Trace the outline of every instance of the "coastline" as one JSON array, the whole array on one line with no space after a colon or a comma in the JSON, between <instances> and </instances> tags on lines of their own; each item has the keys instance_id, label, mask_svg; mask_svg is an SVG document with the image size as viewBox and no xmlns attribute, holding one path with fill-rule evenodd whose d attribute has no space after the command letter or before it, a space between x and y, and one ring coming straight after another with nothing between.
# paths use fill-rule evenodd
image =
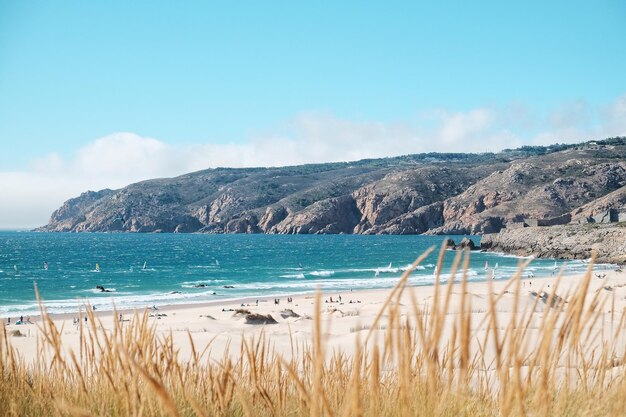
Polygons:
<instances>
[{"instance_id":1,"label":"coastline","mask_svg":"<svg viewBox=\"0 0 626 417\"><path fill-rule=\"evenodd\" d=\"M91 310L96 317L116 313L131 314L137 311L152 311L186 309L210 307L221 305L237 305L253 303L257 300L264 302L277 298L281 299L290 297L303 298L312 298L317 291L300 292L273 294L258 296L235 296L197 302L163 303L148 305L141 307L137 306L128 308L111 308ZM54 313L47 312L48 316L55 319L67 319L79 316L85 317L87 308L92 306L85 303L81 303L77 300L78 310L70 312ZM392 287L382 288L359 288L354 290L334 291L322 290L322 294L355 294L390 291ZM498 256L529 260L534 259L533 255L522 256L501 252L489 251ZM475 279L475 276L469 276L468 284L485 284L488 280L488 276L478 275L479 279ZM533 275L529 278L528 274L524 273L521 279L540 280L554 277L554 275ZM615 264L603 263L593 263L594 268L600 266L602 272L612 272L614 269L607 269ZM433 279L432 283L426 282L415 285L407 285L412 288L434 287L434 274ZM39 320L41 316L40 312L29 314L20 314L25 317L29 317L33 320ZM16 314L10 315L0 315L0 321L6 322L7 318L16 319ZM493 283L506 281L511 277L507 276L494 278ZM448 274L443 272L440 277L441 283L445 285ZM566 273L564 277L572 277L580 275L575 273ZM398 281L400 276L388 278ZM455 252L455 249L446 249L446 252ZM44 299L43 303L44 307L46 303ZM48 303L58 302L55 300Z\"/></svg>"},{"instance_id":2,"label":"coastline","mask_svg":"<svg viewBox=\"0 0 626 417\"><path fill-rule=\"evenodd\" d=\"M179 304L159 307L158 310L142 309L111 311L96 311L94 315L106 331L112 331L121 314L125 325L136 314L140 317L147 312L149 323L155 327L157 335L166 336L171 335L183 358L191 354L190 338L196 346L210 345L210 359L221 359L225 354L236 355L242 342L252 337L257 339L263 335L270 338L277 353L290 356L292 343L305 344L312 340L315 293L293 294L293 303L286 302L289 296L282 296L279 304L274 304L272 297L258 297L258 307L255 298L242 298L228 301L219 300L198 304ZM374 320L392 290L388 288L347 292L326 292L321 294L322 326L327 329L326 340L330 350L339 349L349 354L353 352L355 340L374 324ZM592 275L587 295L599 294L612 298L612 319L607 319L600 324L611 327L619 325L620 314L626 307L626 274L608 270L603 280ZM540 317L545 306L532 293L550 292L559 276L545 277L521 277L518 312L530 308ZM11 343L28 363L37 359L37 340L40 335L41 317L32 316L33 325L6 325L6 318L3 323L8 334L17 329L26 337L10 337ZM79 335L84 326L73 324L74 313L48 315L58 329L66 352L79 350ZM480 323L489 309L487 301L489 286L488 281L472 281L466 283L472 302L472 323ZM421 308L429 309L436 291L434 284L407 287L401 302L401 313L408 316L411 312L411 291ZM513 294L509 279L492 280L494 292L499 294L504 300L498 311L505 323L514 313L512 305ZM278 323L264 325L246 324L244 316L236 314L236 310L242 308L254 313L271 315ZM582 282L584 275L563 275L558 295L567 300L569 290ZM290 309L300 317L280 317L284 309ZM457 276L452 294L458 294L461 287ZM474 330L479 337L485 331L477 326ZM448 314L454 314L458 307L454 307ZM386 318L379 327L384 330ZM91 323L83 328L91 329Z\"/></svg>"}]
</instances>

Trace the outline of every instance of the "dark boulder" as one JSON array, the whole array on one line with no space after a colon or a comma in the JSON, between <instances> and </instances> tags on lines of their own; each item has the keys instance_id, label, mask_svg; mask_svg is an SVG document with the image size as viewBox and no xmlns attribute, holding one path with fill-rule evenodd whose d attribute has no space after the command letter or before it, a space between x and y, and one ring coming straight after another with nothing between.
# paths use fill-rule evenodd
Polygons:
<instances>
[{"instance_id":1,"label":"dark boulder","mask_svg":"<svg viewBox=\"0 0 626 417\"><path fill-rule=\"evenodd\" d=\"M300 315L296 313L291 309L286 309L282 311L281 310L280 314L283 319L289 318L292 317L300 317Z\"/></svg>"},{"instance_id":2,"label":"dark boulder","mask_svg":"<svg viewBox=\"0 0 626 417\"><path fill-rule=\"evenodd\" d=\"M246 324L251 324L255 325L264 324L277 324L277 321L269 314L265 315L256 313L252 313L247 315L246 314L245 320L246 318Z\"/></svg>"},{"instance_id":3,"label":"dark boulder","mask_svg":"<svg viewBox=\"0 0 626 417\"><path fill-rule=\"evenodd\" d=\"M447 248L452 249L456 249L456 244L453 239L446 239L444 243L446 247Z\"/></svg>"},{"instance_id":4,"label":"dark boulder","mask_svg":"<svg viewBox=\"0 0 626 417\"><path fill-rule=\"evenodd\" d=\"M464 237L461 241L457 246L456 249L463 249L476 250L477 248L476 244L470 238Z\"/></svg>"}]
</instances>

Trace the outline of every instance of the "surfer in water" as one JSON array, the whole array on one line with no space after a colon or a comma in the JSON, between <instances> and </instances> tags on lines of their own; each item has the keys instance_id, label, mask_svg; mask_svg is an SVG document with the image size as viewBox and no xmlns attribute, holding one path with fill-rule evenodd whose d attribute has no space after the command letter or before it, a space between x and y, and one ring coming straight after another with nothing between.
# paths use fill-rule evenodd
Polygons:
<instances>
[{"instance_id":1,"label":"surfer in water","mask_svg":"<svg viewBox=\"0 0 626 417\"><path fill-rule=\"evenodd\" d=\"M47 261L44 261L43 266L44 270L46 270L47 271L49 267Z\"/></svg>"}]
</instances>

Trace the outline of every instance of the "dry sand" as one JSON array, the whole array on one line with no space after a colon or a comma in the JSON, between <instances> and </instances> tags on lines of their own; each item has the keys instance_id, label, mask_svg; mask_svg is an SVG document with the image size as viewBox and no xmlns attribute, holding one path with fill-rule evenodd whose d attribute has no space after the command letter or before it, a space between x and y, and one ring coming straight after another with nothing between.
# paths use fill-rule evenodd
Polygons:
<instances>
[{"instance_id":1,"label":"dry sand","mask_svg":"<svg viewBox=\"0 0 626 417\"><path fill-rule=\"evenodd\" d=\"M210 342L209 357L213 359L221 359L226 351L238 357L242 339L258 338L263 332L276 350L288 357L294 345L300 348L312 340L315 294L293 296L293 300L290 304L284 296L277 306L272 299L259 298L258 307L255 300L241 300L237 302L215 302L199 305L181 305L162 307L155 311L149 310L151 322L156 326L157 334L164 337L171 333L182 358L189 357L191 350L189 335L193 338L196 349L200 351ZM322 326L328 352L338 348L349 354L354 351L355 341L358 337L363 340L390 293L391 289L322 294ZM599 292L607 302L599 307L602 311L602 317L593 327L599 329L598 343L612 331L616 331L622 313L626 307L626 273L602 271L606 278L599 278L594 274L588 292L593 295ZM537 300L530 292L550 291L554 288L556 277L523 279L520 286L519 311L533 311L531 330L540 326L544 309L549 308L545 303ZM475 341L481 340L489 325L483 320L489 309L488 297L489 288L486 282L470 282L467 291L471 294L472 336ZM11 337L11 342L26 361L31 362L37 354L40 318L34 316L32 325L6 325L7 332L18 329L27 336L21 337ZM493 292L502 296L497 305L499 325L503 330L512 316L514 305L514 286L506 287L509 281L498 280L493 282ZM73 324L73 315L52 316L57 326L62 329L61 336L65 349L79 350L79 327ZM247 324L243 316L234 314L233 310L244 308L253 313L269 314L279 323L264 325ZM411 287L421 308L431 308L434 295L434 286ZM566 296L584 277L580 276L563 276L558 293L567 300ZM120 312L98 312L97 316L105 328L111 329ZM400 301L402 314L413 318L413 308L407 290ZM453 301L448 315L451 322L459 311L459 303L454 300L459 297L460 284L455 284L453 291ZM301 317L282 318L280 313L286 309L291 309ZM384 314L378 327L381 334L386 330L387 318ZM133 311L123 311L122 316L126 323L132 319ZM617 348L617 352L624 352L624 339L620 338ZM137 310L138 315L145 310Z\"/></svg>"}]
</instances>

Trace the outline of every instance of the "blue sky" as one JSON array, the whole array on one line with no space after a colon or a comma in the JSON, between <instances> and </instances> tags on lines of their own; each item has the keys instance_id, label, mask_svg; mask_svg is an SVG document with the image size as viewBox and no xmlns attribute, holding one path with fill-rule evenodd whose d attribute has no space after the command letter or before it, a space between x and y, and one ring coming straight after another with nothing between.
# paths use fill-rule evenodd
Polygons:
<instances>
[{"instance_id":1,"label":"blue sky","mask_svg":"<svg viewBox=\"0 0 626 417\"><path fill-rule=\"evenodd\" d=\"M280 165L439 150L485 151L527 143L567 142L626 133L626 123L621 123L626 107L626 3L621 1L429 2L224 2L108 1L0 1L0 174L22 175L31 191L53 186L34 180L34 175L84 178L50 201L51 208L82 187L119 186L145 177L175 174L211 166ZM134 173L108 172L104 166L88 172L93 163L80 158L98 152L113 159L112 166L131 162L141 167ZM143 169L146 156L162 164ZM189 165L184 160L204 152L206 156ZM310 156L302 156L301 147L313 148ZM275 146L269 156L258 150ZM178 155L176 160L164 158L161 153Z\"/></svg>"}]
</instances>

